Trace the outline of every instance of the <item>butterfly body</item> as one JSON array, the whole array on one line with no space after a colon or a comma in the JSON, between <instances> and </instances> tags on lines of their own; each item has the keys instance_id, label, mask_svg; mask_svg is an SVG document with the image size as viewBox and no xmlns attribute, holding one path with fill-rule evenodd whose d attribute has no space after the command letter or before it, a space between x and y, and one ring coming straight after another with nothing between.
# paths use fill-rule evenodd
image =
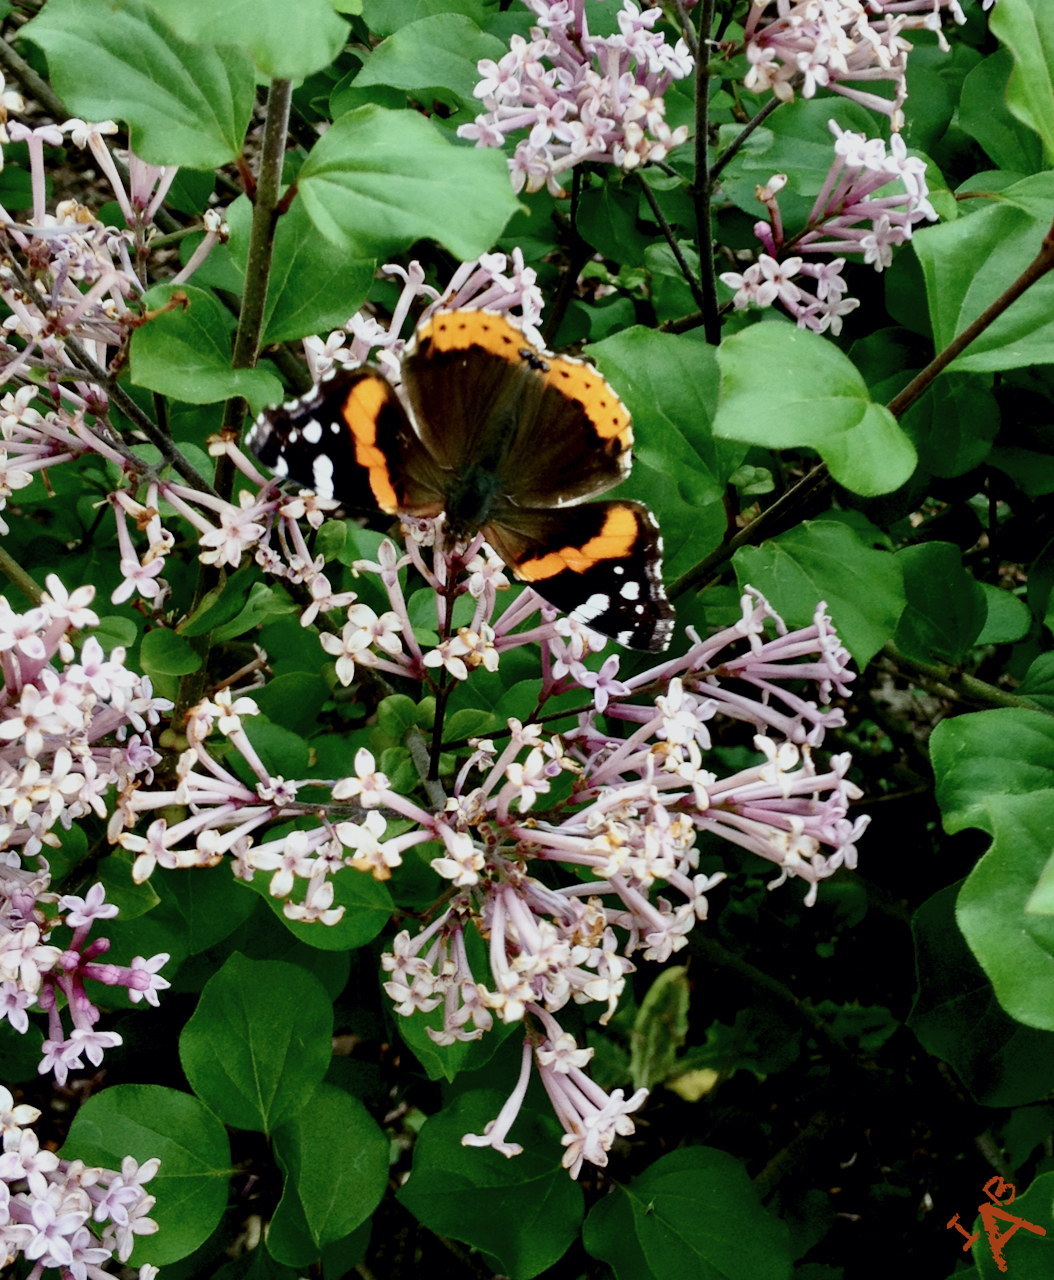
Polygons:
<instances>
[{"instance_id":1,"label":"butterfly body","mask_svg":"<svg viewBox=\"0 0 1054 1280\"><path fill-rule=\"evenodd\" d=\"M421 325L402 359L402 385L398 393L379 370L367 365L337 374L298 401L263 412L250 433L247 446L272 470L349 506L417 517L445 516L449 533L460 540L480 531L513 572L555 606L627 646L656 650L667 646L674 621L661 581L661 541L652 514L638 502L590 502L625 479L630 470L632 438L629 414L605 379L586 362L542 353L505 315L479 310L438 311Z\"/></svg>"}]
</instances>

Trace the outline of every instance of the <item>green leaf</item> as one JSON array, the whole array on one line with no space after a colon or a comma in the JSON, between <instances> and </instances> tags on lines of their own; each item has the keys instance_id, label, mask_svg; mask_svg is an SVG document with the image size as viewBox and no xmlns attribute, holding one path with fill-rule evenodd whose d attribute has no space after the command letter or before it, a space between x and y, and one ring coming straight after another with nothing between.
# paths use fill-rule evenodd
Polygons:
<instances>
[{"instance_id":1,"label":"green leaf","mask_svg":"<svg viewBox=\"0 0 1054 1280\"><path fill-rule=\"evenodd\" d=\"M268 881L259 874L247 887L262 897L269 907L294 936L311 947L326 951L344 951L365 945L377 936L388 922L394 909L394 904L386 885L375 880L372 876L347 867L329 878L334 890L333 906L346 909L342 919L331 927L315 922L305 923L287 920L283 913L283 901L272 897L268 890ZM296 902L303 899L306 882L298 880L291 896Z\"/></svg>"},{"instance_id":2,"label":"green leaf","mask_svg":"<svg viewBox=\"0 0 1054 1280\"><path fill-rule=\"evenodd\" d=\"M132 879L132 858L123 850L119 850L102 859L98 865L97 879L105 886L107 902L118 907L121 919L127 922L150 911L159 904L160 898L149 881L136 885ZM198 877L203 880L216 877Z\"/></svg>"},{"instance_id":3,"label":"green leaf","mask_svg":"<svg viewBox=\"0 0 1054 1280\"><path fill-rule=\"evenodd\" d=\"M431 15L451 13L462 14L469 18L478 26L482 25L489 11L482 0L363 0L363 16L370 31L380 36L387 36L404 27Z\"/></svg>"},{"instance_id":4,"label":"green leaf","mask_svg":"<svg viewBox=\"0 0 1054 1280\"><path fill-rule=\"evenodd\" d=\"M632 415L635 440L634 459L676 481L684 500L700 506L721 499L730 475L739 465L747 449L740 444L714 438L712 427L718 405L718 384L720 373L714 348L693 338L634 327L588 347L587 352L611 381Z\"/></svg>"},{"instance_id":5,"label":"green leaf","mask_svg":"<svg viewBox=\"0 0 1054 1280\"><path fill-rule=\"evenodd\" d=\"M276 79L299 79L328 66L338 55L348 37L349 24L338 18L330 0L298 0L293 21L287 0L226 0L219 6L212 0L150 0L151 4L181 39L193 42L205 41L220 45L235 45L248 51L264 76Z\"/></svg>"},{"instance_id":6,"label":"green leaf","mask_svg":"<svg viewBox=\"0 0 1054 1280\"><path fill-rule=\"evenodd\" d=\"M1013 58L1007 50L1001 49L987 55L965 78L959 105L958 126L978 142L998 168L1017 172L1023 175L1033 173L1042 167L1042 144L1035 130L1015 119L1008 108L1007 89L1013 68Z\"/></svg>"},{"instance_id":7,"label":"green leaf","mask_svg":"<svg viewBox=\"0 0 1054 1280\"><path fill-rule=\"evenodd\" d=\"M315 145L298 175L299 193L313 222L324 235L355 258L386 257L402 251L419 238L435 239L464 261L490 249L517 206L503 153L493 149L466 148L448 143L439 130L415 111L392 111L368 105L339 118Z\"/></svg>"},{"instance_id":8,"label":"green leaf","mask_svg":"<svg viewBox=\"0 0 1054 1280\"><path fill-rule=\"evenodd\" d=\"M1046 653L1040 655L1032 662L1023 680L1015 692L1021 696L1026 697L1049 711L1054 711L1054 653Z\"/></svg>"},{"instance_id":9,"label":"green leaf","mask_svg":"<svg viewBox=\"0 0 1054 1280\"><path fill-rule=\"evenodd\" d=\"M494 36L485 33L470 19L458 13L442 13L420 19L398 29L374 50L353 82L355 89L376 85L392 86L420 96L433 90L447 90L454 104L469 107L473 116L479 104L473 92L480 78L476 63L483 59L500 60L508 51L508 46Z\"/></svg>"},{"instance_id":10,"label":"green leaf","mask_svg":"<svg viewBox=\"0 0 1054 1280\"><path fill-rule=\"evenodd\" d=\"M913 247L923 269L936 349L944 348L1004 292L1035 258L1050 227L1050 211L1054 203L1054 172L1047 171L1013 184L976 212L954 222L921 230L913 238ZM949 368L958 371L994 371L1047 362L1054 339L1054 276L1049 274L1038 281L971 344Z\"/></svg>"},{"instance_id":11,"label":"green leaf","mask_svg":"<svg viewBox=\"0 0 1054 1280\"><path fill-rule=\"evenodd\" d=\"M387 1185L389 1142L359 1100L331 1084L321 1083L305 1105L273 1135L276 1157L297 1192L312 1240L318 1249L342 1239L368 1218L382 1199Z\"/></svg>"},{"instance_id":12,"label":"green leaf","mask_svg":"<svg viewBox=\"0 0 1054 1280\"><path fill-rule=\"evenodd\" d=\"M614 180L605 180L595 187L584 190L579 201L576 225L583 239L605 257L626 266L643 266L647 241L637 226L637 210L640 193Z\"/></svg>"},{"instance_id":13,"label":"green leaf","mask_svg":"<svg viewBox=\"0 0 1054 1280\"><path fill-rule=\"evenodd\" d=\"M734 554L733 561L741 591L749 584L762 592L791 628L810 625L819 601L825 601L840 638L861 669L893 635L905 602L901 566L896 558L866 546L852 529L839 521L803 522L800 526L756 548L743 547Z\"/></svg>"},{"instance_id":14,"label":"green leaf","mask_svg":"<svg viewBox=\"0 0 1054 1280\"><path fill-rule=\"evenodd\" d=\"M192 956L210 949L229 936L251 915L256 906L256 898L246 891L244 884L225 872L202 874L200 869L179 869L166 872L164 882L172 903L182 912L185 922L183 936L186 949Z\"/></svg>"},{"instance_id":15,"label":"green leaf","mask_svg":"<svg viewBox=\"0 0 1054 1280\"><path fill-rule=\"evenodd\" d=\"M213 635L213 642L221 643L235 638L256 627L285 616L298 612L298 608L283 588L277 585L258 581L253 583L245 607L228 622L218 626Z\"/></svg>"},{"instance_id":16,"label":"green leaf","mask_svg":"<svg viewBox=\"0 0 1054 1280\"><path fill-rule=\"evenodd\" d=\"M178 634L185 637L193 637L206 634L215 628L231 620L243 606L256 575L255 567L246 567L228 576L226 569L221 569L217 586L207 592L194 612L177 627Z\"/></svg>"},{"instance_id":17,"label":"green leaf","mask_svg":"<svg viewBox=\"0 0 1054 1280\"><path fill-rule=\"evenodd\" d=\"M934 382L901 419L901 426L918 450L919 465L932 474L944 477L954 477L972 470L987 458L1000 427L999 405L990 389L991 375L945 374Z\"/></svg>"},{"instance_id":18,"label":"green leaf","mask_svg":"<svg viewBox=\"0 0 1054 1280\"><path fill-rule=\"evenodd\" d=\"M121 646L128 648L135 644L138 633L135 623L129 618L118 615L111 614L100 616L100 626L91 631L106 653L110 653L114 647Z\"/></svg>"},{"instance_id":19,"label":"green leaf","mask_svg":"<svg viewBox=\"0 0 1054 1280\"><path fill-rule=\"evenodd\" d=\"M321 236L310 219L304 204L297 200L277 222L265 310L261 347L325 332L343 326L365 301L373 281L375 264L373 259L358 260ZM245 275L253 209L243 195L228 207L226 216L230 229L229 249L236 268Z\"/></svg>"},{"instance_id":20,"label":"green leaf","mask_svg":"<svg viewBox=\"0 0 1054 1280\"><path fill-rule=\"evenodd\" d=\"M1027 497L1041 497L1054 491L1054 458L1049 454L1014 446L993 448L988 456L992 466L1006 473Z\"/></svg>"},{"instance_id":21,"label":"green leaf","mask_svg":"<svg viewBox=\"0 0 1054 1280\"><path fill-rule=\"evenodd\" d=\"M262 368L232 370L230 329L225 311L211 293L193 286L158 285L146 292L145 305L151 309L164 307L175 292L185 294L189 305L162 312L133 333L131 344L132 383L192 404L209 403L243 395L255 409L282 399L281 381Z\"/></svg>"},{"instance_id":22,"label":"green leaf","mask_svg":"<svg viewBox=\"0 0 1054 1280\"><path fill-rule=\"evenodd\" d=\"M684 1044L687 1035L690 987L685 966L674 966L662 971L652 984L641 1004L634 1022L631 1043L630 1069L634 1089L651 1088L668 1078L676 1069L677 1050Z\"/></svg>"},{"instance_id":23,"label":"green leaf","mask_svg":"<svg viewBox=\"0 0 1054 1280\"><path fill-rule=\"evenodd\" d=\"M961 552L953 544L936 542L903 549L896 555L903 571L907 603L898 623L893 643L907 657L927 662L937 660L958 663L977 640L987 618L987 603L984 590L974 577L963 568Z\"/></svg>"},{"instance_id":24,"label":"green leaf","mask_svg":"<svg viewBox=\"0 0 1054 1280\"><path fill-rule=\"evenodd\" d=\"M946 832L953 834L969 826L992 832L988 822L989 799L1000 796L1017 796L1054 787L1054 718L1029 709L1001 708L943 720L930 737L930 755L936 779L936 794Z\"/></svg>"},{"instance_id":25,"label":"green leaf","mask_svg":"<svg viewBox=\"0 0 1054 1280\"><path fill-rule=\"evenodd\" d=\"M690 1147L662 1157L616 1194L604 1197L591 1210L582 1233L587 1252L612 1266L618 1280L666 1280L671 1277L691 1277L695 1280L788 1280L792 1271L787 1225L765 1211L743 1166L728 1153L708 1147Z\"/></svg>"},{"instance_id":26,"label":"green leaf","mask_svg":"<svg viewBox=\"0 0 1054 1280\"><path fill-rule=\"evenodd\" d=\"M300 735L305 735L318 728L318 719L324 704L330 696L329 688L321 676L299 671L274 678L261 688L253 690L252 696L262 712L273 722L281 725ZM319 666L325 660L320 650Z\"/></svg>"},{"instance_id":27,"label":"green leaf","mask_svg":"<svg viewBox=\"0 0 1054 1280\"><path fill-rule=\"evenodd\" d=\"M150 1215L160 1226L157 1235L138 1237L130 1265L136 1268L148 1263L157 1266L183 1259L206 1240L219 1223L227 1201L229 1177L231 1173L229 1145L223 1126L201 1101L185 1093L152 1085L119 1085L87 1098L77 1111L61 1153L63 1160L81 1159L88 1165L120 1170L122 1158L131 1154L140 1164L156 1156L161 1162L159 1171L147 1187L158 1200Z\"/></svg>"},{"instance_id":28,"label":"green leaf","mask_svg":"<svg viewBox=\"0 0 1054 1280\"><path fill-rule=\"evenodd\" d=\"M1012 643L1023 638L1031 627L1032 617L1027 605L1015 595L990 583L981 583L987 603L986 621L976 641L977 645L991 645ZM1016 691L1022 694L1022 686Z\"/></svg>"},{"instance_id":29,"label":"green leaf","mask_svg":"<svg viewBox=\"0 0 1054 1280\"><path fill-rule=\"evenodd\" d=\"M461 1140L465 1133L482 1134L485 1125L496 1117L505 1099L497 1092L477 1091L464 1095L425 1123L415 1148L412 1175L396 1197L423 1225L438 1234L458 1239L498 1259L503 1272L514 1280L529 1280L557 1262L577 1236L583 1212L582 1190L560 1166L561 1149L550 1116L543 1120L525 1107L512 1127L510 1139L523 1145L523 1153L510 1160L492 1149L464 1147Z\"/></svg>"},{"instance_id":30,"label":"green leaf","mask_svg":"<svg viewBox=\"0 0 1054 1280\"><path fill-rule=\"evenodd\" d=\"M268 1134L302 1110L306 1098L323 1079L332 1054L333 1010L319 980L296 966L279 961L251 961L236 952L205 986L196 1009L180 1036L180 1061L193 1090L227 1124Z\"/></svg>"},{"instance_id":31,"label":"green leaf","mask_svg":"<svg viewBox=\"0 0 1054 1280\"><path fill-rule=\"evenodd\" d=\"M988 798L988 828L993 834L992 846L969 875L957 899L957 920L969 946L992 983L999 1002L1010 1015L1026 1025L1054 1031L1054 923L1049 917L1028 914L1026 906L1051 855L1051 831L1054 826L1054 789L1023 795L996 795Z\"/></svg>"},{"instance_id":32,"label":"green leaf","mask_svg":"<svg viewBox=\"0 0 1054 1280\"><path fill-rule=\"evenodd\" d=\"M140 649L140 660L145 672L152 676L179 676L199 670L203 660L201 655L194 650L187 639L171 630L158 628L145 634Z\"/></svg>"},{"instance_id":33,"label":"green leaf","mask_svg":"<svg viewBox=\"0 0 1054 1280\"><path fill-rule=\"evenodd\" d=\"M1049 1093L1054 1086L1054 1033L1024 1026L1010 1017L995 998L992 986L967 945L955 920L955 904L961 884L955 884L939 891L919 908L912 920L919 988L907 1023L927 1051L951 1065L978 1102L987 1107L1017 1107Z\"/></svg>"},{"instance_id":34,"label":"green leaf","mask_svg":"<svg viewBox=\"0 0 1054 1280\"><path fill-rule=\"evenodd\" d=\"M0 1026L0 1077L8 1084L36 1080L38 1076L38 1068L42 1057L43 1031L32 1021L24 1034L18 1033L6 1019Z\"/></svg>"},{"instance_id":35,"label":"green leaf","mask_svg":"<svg viewBox=\"0 0 1054 1280\"><path fill-rule=\"evenodd\" d=\"M18 33L45 50L54 88L69 110L92 122L117 117L127 122L132 147L139 158L153 165L184 165L202 170L228 164L239 155L256 94L251 59L239 49L186 43L176 38L144 0L50 0L44 10Z\"/></svg>"},{"instance_id":36,"label":"green leaf","mask_svg":"<svg viewBox=\"0 0 1054 1280\"><path fill-rule=\"evenodd\" d=\"M1007 0L989 15L990 29L1013 54L1015 65L1006 90L1006 104L1015 117L1041 137L1047 163L1054 161L1054 14L1047 0Z\"/></svg>"},{"instance_id":37,"label":"green leaf","mask_svg":"<svg viewBox=\"0 0 1054 1280\"><path fill-rule=\"evenodd\" d=\"M895 490L908 480L917 464L913 445L886 408L871 401L865 382L853 364L830 341L789 324L770 322L753 325L723 342L717 353L721 373L720 396L713 434L771 448L813 447L823 458L837 482L863 496L873 496Z\"/></svg>"}]
</instances>

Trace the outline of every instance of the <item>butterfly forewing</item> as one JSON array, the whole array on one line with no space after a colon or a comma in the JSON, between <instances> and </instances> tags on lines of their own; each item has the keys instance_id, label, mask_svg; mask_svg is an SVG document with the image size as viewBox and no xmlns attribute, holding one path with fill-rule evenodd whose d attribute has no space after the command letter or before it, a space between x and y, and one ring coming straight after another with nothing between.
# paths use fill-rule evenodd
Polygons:
<instances>
[{"instance_id":1,"label":"butterfly forewing","mask_svg":"<svg viewBox=\"0 0 1054 1280\"><path fill-rule=\"evenodd\" d=\"M263 411L245 441L252 452L279 477L289 478L327 498L334 497L347 507L435 516L443 510L444 476L419 438L396 392L379 371L367 366L335 375L298 401Z\"/></svg>"},{"instance_id":2,"label":"butterfly forewing","mask_svg":"<svg viewBox=\"0 0 1054 1280\"><path fill-rule=\"evenodd\" d=\"M485 311L440 312L421 326L403 364L404 387L426 446L444 465L459 471L471 462L496 470L505 497L525 507L570 505L601 494L624 480L629 473L632 436L628 412L603 378L585 362L542 354L506 317Z\"/></svg>"}]
</instances>

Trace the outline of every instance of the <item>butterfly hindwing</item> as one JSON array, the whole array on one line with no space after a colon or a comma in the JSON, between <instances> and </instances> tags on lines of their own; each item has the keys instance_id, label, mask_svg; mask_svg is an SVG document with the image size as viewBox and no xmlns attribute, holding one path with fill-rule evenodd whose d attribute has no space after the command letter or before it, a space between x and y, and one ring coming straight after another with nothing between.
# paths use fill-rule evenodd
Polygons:
<instances>
[{"instance_id":1,"label":"butterfly hindwing","mask_svg":"<svg viewBox=\"0 0 1054 1280\"><path fill-rule=\"evenodd\" d=\"M483 530L489 542L522 582L529 583L544 600L577 620L631 648L659 651L668 647L675 615L666 597L661 574L662 540L653 517L645 505L629 501L607 501L549 510L532 510L504 507Z\"/></svg>"}]
</instances>

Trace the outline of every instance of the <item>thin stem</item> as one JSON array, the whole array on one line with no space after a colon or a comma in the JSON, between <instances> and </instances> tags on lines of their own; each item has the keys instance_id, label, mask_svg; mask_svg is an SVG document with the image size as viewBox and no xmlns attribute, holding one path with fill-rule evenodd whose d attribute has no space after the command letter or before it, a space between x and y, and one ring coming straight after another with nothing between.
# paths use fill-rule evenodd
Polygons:
<instances>
[{"instance_id":1,"label":"thin stem","mask_svg":"<svg viewBox=\"0 0 1054 1280\"><path fill-rule=\"evenodd\" d=\"M39 605L43 596L43 592L41 588L7 551L0 547L0 571L30 602L35 607Z\"/></svg>"},{"instance_id":2,"label":"thin stem","mask_svg":"<svg viewBox=\"0 0 1054 1280\"><path fill-rule=\"evenodd\" d=\"M781 99L773 96L747 123L729 146L709 169L708 179L711 189L725 166L736 156L751 135L781 104Z\"/></svg>"},{"instance_id":3,"label":"thin stem","mask_svg":"<svg viewBox=\"0 0 1054 1280\"><path fill-rule=\"evenodd\" d=\"M167 464L171 465L189 486L200 492L216 496L216 491L200 474L168 436L139 407L129 394L100 366L92 359L79 341L67 335L63 344L76 364L87 371L93 379L105 388L112 404L134 424L161 453ZM137 470L143 470L142 460L129 453L129 459L134 461Z\"/></svg>"},{"instance_id":4,"label":"thin stem","mask_svg":"<svg viewBox=\"0 0 1054 1280\"><path fill-rule=\"evenodd\" d=\"M882 651L899 670L912 673L940 692L940 696L990 707L1029 709L1054 718L1054 711L1028 698L1006 691L948 665L918 661L901 653L891 642L887 642Z\"/></svg>"},{"instance_id":5,"label":"thin stem","mask_svg":"<svg viewBox=\"0 0 1054 1280\"><path fill-rule=\"evenodd\" d=\"M1045 236L1037 256L1014 282L971 324L960 334L886 406L897 419L915 402L942 371L946 368L985 330L1034 284L1054 268L1054 223Z\"/></svg>"},{"instance_id":6,"label":"thin stem","mask_svg":"<svg viewBox=\"0 0 1054 1280\"><path fill-rule=\"evenodd\" d=\"M245 286L238 328L235 339L232 367L237 369L254 368L258 357L278 213L282 173L292 92L291 80L273 80L268 95L262 148L245 275Z\"/></svg>"},{"instance_id":7,"label":"thin stem","mask_svg":"<svg viewBox=\"0 0 1054 1280\"><path fill-rule=\"evenodd\" d=\"M701 589L724 563L743 545L754 545L791 527L801 519L803 510L816 501L832 481L825 465L819 464L746 527L710 553L673 583L669 589L670 597L675 598L691 589Z\"/></svg>"},{"instance_id":8,"label":"thin stem","mask_svg":"<svg viewBox=\"0 0 1054 1280\"><path fill-rule=\"evenodd\" d=\"M0 39L0 65L14 77L26 92L27 96L32 97L50 114L57 123L70 118L70 114L52 88L13 48L7 41Z\"/></svg>"},{"instance_id":9,"label":"thin stem","mask_svg":"<svg viewBox=\"0 0 1054 1280\"><path fill-rule=\"evenodd\" d=\"M560 282L543 331L543 340L547 346L552 344L572 299L581 272L593 251L579 233L577 225L578 204L581 190L582 172L580 166L573 169L569 232L568 263Z\"/></svg>"},{"instance_id":10,"label":"thin stem","mask_svg":"<svg viewBox=\"0 0 1054 1280\"><path fill-rule=\"evenodd\" d=\"M691 20L682 0L674 0L675 5L683 36L694 59L699 57L699 39Z\"/></svg>"},{"instance_id":11,"label":"thin stem","mask_svg":"<svg viewBox=\"0 0 1054 1280\"><path fill-rule=\"evenodd\" d=\"M719 344L721 327L718 305L711 224L711 186L708 173L708 139L709 131L708 102L710 78L709 61L709 41L713 24L715 0L702 0L699 34L699 51L696 60L695 99L695 162L693 192L696 216L701 285L704 302L701 308L705 316L704 329L707 343L715 346Z\"/></svg>"},{"instance_id":12,"label":"thin stem","mask_svg":"<svg viewBox=\"0 0 1054 1280\"><path fill-rule=\"evenodd\" d=\"M242 298L232 357L232 369L253 369L258 361L276 229L280 213L278 209L292 95L291 80L273 80L268 94L259 171L255 178L255 195ZM248 406L242 397L231 397L225 405L222 429L233 434L240 433ZM230 460L223 457L217 467L216 483L219 494L229 500L233 491L235 470Z\"/></svg>"},{"instance_id":13,"label":"thin stem","mask_svg":"<svg viewBox=\"0 0 1054 1280\"><path fill-rule=\"evenodd\" d=\"M706 300L698 282L678 243L672 228L665 217L656 196L642 175L638 174L638 180L655 218L673 254L696 303L702 312L706 308Z\"/></svg>"},{"instance_id":14,"label":"thin stem","mask_svg":"<svg viewBox=\"0 0 1054 1280\"><path fill-rule=\"evenodd\" d=\"M232 358L232 369L254 368L258 358L273 250L292 90L290 80L272 80L267 99L259 172L254 179L254 204L243 295ZM192 646L202 659L200 669L181 678L172 721L174 726L181 727L187 710L202 698L208 686L208 660L212 633L190 639ZM221 498L230 501L233 495L236 471L228 457L219 458L216 470L216 489ZM232 397L225 404L222 428L234 434L240 433L247 407L242 397ZM200 564L191 614L220 580L215 566Z\"/></svg>"}]
</instances>

